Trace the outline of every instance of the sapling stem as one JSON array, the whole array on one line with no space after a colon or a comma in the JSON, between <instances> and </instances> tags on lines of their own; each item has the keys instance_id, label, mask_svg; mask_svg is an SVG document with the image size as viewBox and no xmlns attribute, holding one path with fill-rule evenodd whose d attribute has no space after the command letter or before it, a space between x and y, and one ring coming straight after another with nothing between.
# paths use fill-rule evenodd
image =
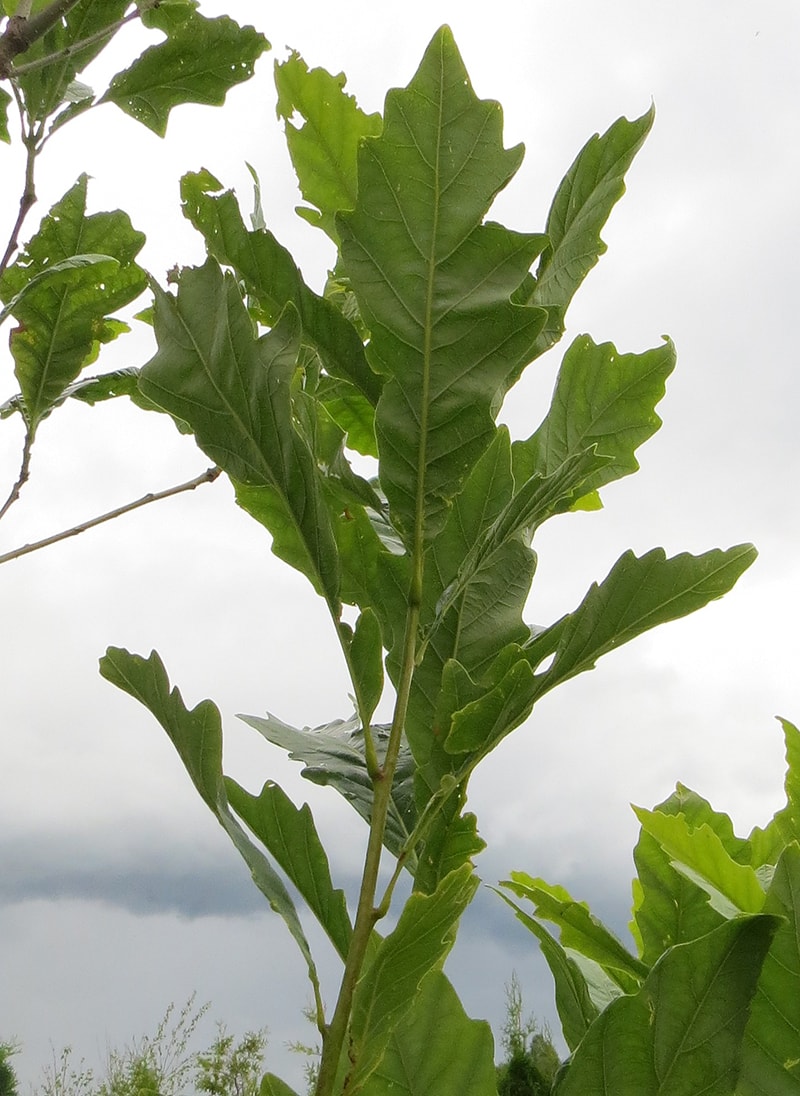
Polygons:
<instances>
[{"instance_id":1,"label":"sapling stem","mask_svg":"<svg viewBox=\"0 0 800 1096\"><path fill-rule=\"evenodd\" d=\"M355 987L360 976L370 937L375 924L382 914L374 905L386 823L393 781L405 724L414 669L414 658L419 622L419 604L410 599L406 620L402 667L385 760L381 771L373 781L373 805L367 849L354 927L335 1010L324 1040L315 1096L332 1096L344 1043L350 1020Z\"/></svg>"}]
</instances>

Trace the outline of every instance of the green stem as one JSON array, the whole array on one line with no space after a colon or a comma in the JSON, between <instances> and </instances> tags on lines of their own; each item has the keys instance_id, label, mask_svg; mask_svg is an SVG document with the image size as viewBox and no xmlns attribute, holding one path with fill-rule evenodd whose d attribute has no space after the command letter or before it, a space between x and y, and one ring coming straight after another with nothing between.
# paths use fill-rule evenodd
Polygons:
<instances>
[{"instance_id":1,"label":"green stem","mask_svg":"<svg viewBox=\"0 0 800 1096\"><path fill-rule=\"evenodd\" d=\"M411 597L407 614L401 675L398 685L396 702L385 759L382 769L373 780L373 805L369 837L354 927L335 1010L324 1040L315 1096L332 1096L350 1018L355 987L360 976L373 927L382 914L375 907L375 897L386 823L394 775L402 741L414 668L414 658L419 619L419 602Z\"/></svg>"},{"instance_id":2,"label":"green stem","mask_svg":"<svg viewBox=\"0 0 800 1096\"><path fill-rule=\"evenodd\" d=\"M139 17L140 13L137 9L101 30L89 36L58 51L30 62L14 66L11 75L17 77L50 65L59 61L65 60L88 47L113 36L122 26Z\"/></svg>"}]
</instances>

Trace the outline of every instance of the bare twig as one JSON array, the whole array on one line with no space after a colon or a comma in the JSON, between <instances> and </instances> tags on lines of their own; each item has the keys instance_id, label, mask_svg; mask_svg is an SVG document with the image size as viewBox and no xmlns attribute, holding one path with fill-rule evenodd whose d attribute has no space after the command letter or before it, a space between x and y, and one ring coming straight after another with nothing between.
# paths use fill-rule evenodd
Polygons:
<instances>
[{"instance_id":1,"label":"bare twig","mask_svg":"<svg viewBox=\"0 0 800 1096\"><path fill-rule=\"evenodd\" d=\"M222 472L217 466L208 469L202 474L187 482L159 492L149 493L139 499L104 514L46 538L20 547L4 554L0 555L0 564L7 562L81 533L89 529L146 505L196 488L204 484L214 482Z\"/></svg>"},{"instance_id":2,"label":"bare twig","mask_svg":"<svg viewBox=\"0 0 800 1096\"><path fill-rule=\"evenodd\" d=\"M18 246L18 241L22 226L29 211L36 201L36 195L34 181L34 169L36 157L38 153L37 137L32 130L25 132L25 122L23 114L23 141L27 150L24 188L20 199L18 215L13 228L4 254L0 263L0 278L5 271Z\"/></svg>"},{"instance_id":3,"label":"bare twig","mask_svg":"<svg viewBox=\"0 0 800 1096\"><path fill-rule=\"evenodd\" d=\"M18 477L7 498L0 509L0 520L10 508L17 500L23 487L29 478L30 461L34 435L31 430L27 430L22 452L22 458Z\"/></svg>"}]
</instances>

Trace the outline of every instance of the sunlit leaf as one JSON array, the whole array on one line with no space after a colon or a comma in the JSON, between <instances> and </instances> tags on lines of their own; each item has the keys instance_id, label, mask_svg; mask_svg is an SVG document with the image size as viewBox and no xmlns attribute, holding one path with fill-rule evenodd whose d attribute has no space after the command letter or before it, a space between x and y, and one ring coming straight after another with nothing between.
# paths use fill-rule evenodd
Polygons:
<instances>
[{"instance_id":1,"label":"sunlit leaf","mask_svg":"<svg viewBox=\"0 0 800 1096\"><path fill-rule=\"evenodd\" d=\"M0 142L9 143L11 139L8 127L8 120L7 109L12 99L11 95L3 88L0 88Z\"/></svg>"},{"instance_id":2,"label":"sunlit leaf","mask_svg":"<svg viewBox=\"0 0 800 1096\"><path fill-rule=\"evenodd\" d=\"M275 81L278 92L277 115L284 120L287 143L303 196L315 209L301 207L298 211L305 219L323 229L334 241L338 241L334 218L337 211L354 209L357 187L356 155L361 138L379 135L382 125L380 114L367 115L359 109L354 98L344 92L346 81L344 74L333 76L321 68L309 69L298 53L294 52L288 60L275 65Z\"/></svg>"},{"instance_id":3,"label":"sunlit leaf","mask_svg":"<svg viewBox=\"0 0 800 1096\"><path fill-rule=\"evenodd\" d=\"M516 870L501 885L532 904L534 916L559 926L561 946L585 956L598 964L627 992L635 990L649 971L647 966L629 952L624 946L591 912L586 903L575 901L563 887L552 885Z\"/></svg>"},{"instance_id":4,"label":"sunlit leaf","mask_svg":"<svg viewBox=\"0 0 800 1096\"><path fill-rule=\"evenodd\" d=\"M697 881L704 880L743 913L759 913L764 906L764 892L753 868L746 864L740 864L733 860L716 832L706 822L694 827L683 814L670 814L634 807L634 811L643 828L654 837L669 855L674 866L680 870L685 867L691 870L690 880Z\"/></svg>"},{"instance_id":5,"label":"sunlit leaf","mask_svg":"<svg viewBox=\"0 0 800 1096\"><path fill-rule=\"evenodd\" d=\"M778 811L765 829L755 828L750 836L751 860L753 867L776 863L784 848L793 841L800 841L800 730L786 719L780 719L784 735L787 769L785 780L786 806Z\"/></svg>"}]
</instances>

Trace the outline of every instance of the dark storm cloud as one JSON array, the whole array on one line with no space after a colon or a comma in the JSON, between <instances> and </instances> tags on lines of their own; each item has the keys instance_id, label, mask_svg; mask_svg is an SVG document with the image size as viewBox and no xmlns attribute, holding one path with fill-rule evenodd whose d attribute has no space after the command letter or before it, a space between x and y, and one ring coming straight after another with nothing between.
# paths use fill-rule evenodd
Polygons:
<instances>
[{"instance_id":1,"label":"dark storm cloud","mask_svg":"<svg viewBox=\"0 0 800 1096\"><path fill-rule=\"evenodd\" d=\"M215 856L204 859L190 854L178 844L163 846L156 855L151 850L117 855L111 850L76 839L47 840L19 838L12 843L0 842L0 862L3 866L0 887L0 904L18 903L30 900L56 901L66 899L95 900L140 915L171 913L191 919L209 916L241 916L261 912L266 902L254 886L244 865L232 850L229 858Z\"/></svg>"}]
</instances>

